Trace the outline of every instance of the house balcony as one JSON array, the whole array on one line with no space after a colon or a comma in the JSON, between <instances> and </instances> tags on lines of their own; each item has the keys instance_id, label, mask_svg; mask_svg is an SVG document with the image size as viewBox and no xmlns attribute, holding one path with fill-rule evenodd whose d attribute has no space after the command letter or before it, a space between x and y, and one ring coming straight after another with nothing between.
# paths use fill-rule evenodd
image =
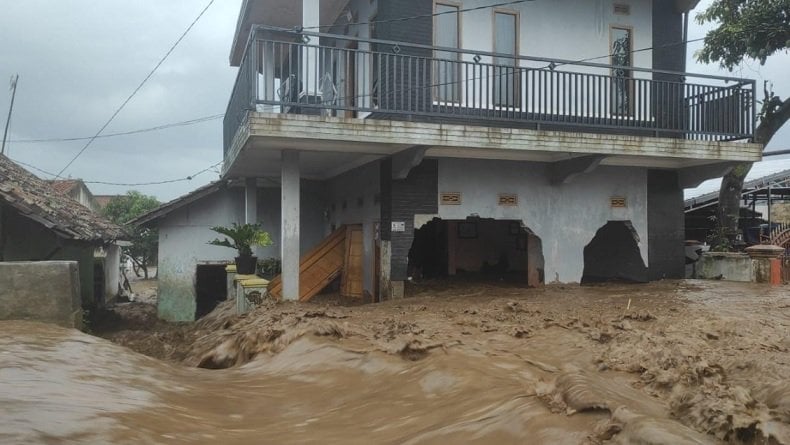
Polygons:
<instances>
[{"instance_id":1,"label":"house balcony","mask_svg":"<svg viewBox=\"0 0 790 445\"><path fill-rule=\"evenodd\" d=\"M550 134L568 143L563 133L583 134L613 143L615 136L630 137L632 148L636 139L644 150L631 153L600 149L594 144L584 148L584 139L569 142L578 149L558 149L577 154L660 156L691 160L758 161L760 147L735 142L750 142L755 128L755 82L751 80L601 64L436 47L260 26L252 29L224 121L224 150L226 161L235 161L239 154L257 136L271 139L271 144L259 143L262 148L294 148L289 139L336 140L326 151L343 152L358 144L389 146L364 152L369 155L386 155L408 146L448 147L440 129L456 128L459 138L482 132L507 133L509 142L518 145L512 135ZM650 139L658 152L650 153ZM490 148L490 144L479 143L477 148ZM392 132L390 140L381 131ZM284 121L293 127L281 127ZM434 137L426 136L434 128Z\"/></svg>"}]
</instances>

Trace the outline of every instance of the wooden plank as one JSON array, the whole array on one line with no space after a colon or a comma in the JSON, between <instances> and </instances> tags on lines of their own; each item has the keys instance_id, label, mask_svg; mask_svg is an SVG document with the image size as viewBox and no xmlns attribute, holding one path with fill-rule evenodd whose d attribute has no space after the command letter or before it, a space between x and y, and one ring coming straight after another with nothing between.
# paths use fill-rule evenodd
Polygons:
<instances>
[{"instance_id":1,"label":"wooden plank","mask_svg":"<svg viewBox=\"0 0 790 445\"><path fill-rule=\"evenodd\" d=\"M356 226L348 226L345 243L345 253L343 273L341 281L341 295L348 297L363 298L363 261L364 257L363 246L363 233L362 226Z\"/></svg>"},{"instance_id":2,"label":"wooden plank","mask_svg":"<svg viewBox=\"0 0 790 445\"><path fill-rule=\"evenodd\" d=\"M344 265L344 253L347 228L341 227L304 256L300 263L300 301L308 301L322 290L342 272ZM278 276L271 282L268 293L278 299L282 298L282 276Z\"/></svg>"}]
</instances>

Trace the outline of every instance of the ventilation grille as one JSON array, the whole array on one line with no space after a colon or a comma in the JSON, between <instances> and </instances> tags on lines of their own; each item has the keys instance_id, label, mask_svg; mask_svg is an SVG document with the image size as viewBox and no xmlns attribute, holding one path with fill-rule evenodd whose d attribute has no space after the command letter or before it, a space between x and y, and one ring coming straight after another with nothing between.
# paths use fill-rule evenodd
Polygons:
<instances>
[{"instance_id":1,"label":"ventilation grille","mask_svg":"<svg viewBox=\"0 0 790 445\"><path fill-rule=\"evenodd\" d=\"M610 200L610 204L612 208L626 208L627 206L627 202L625 197L612 197Z\"/></svg>"},{"instance_id":2,"label":"ventilation grille","mask_svg":"<svg viewBox=\"0 0 790 445\"><path fill-rule=\"evenodd\" d=\"M630 15L631 8L630 5L626 4L619 3L615 3L613 9L614 7L614 14L619 15Z\"/></svg>"},{"instance_id":3,"label":"ventilation grille","mask_svg":"<svg viewBox=\"0 0 790 445\"><path fill-rule=\"evenodd\" d=\"M515 194L499 194L498 201L498 206L518 206L518 196Z\"/></svg>"},{"instance_id":4,"label":"ventilation grille","mask_svg":"<svg viewBox=\"0 0 790 445\"><path fill-rule=\"evenodd\" d=\"M440 193L440 205L461 205L461 193L455 192L451 192L447 193Z\"/></svg>"}]
</instances>

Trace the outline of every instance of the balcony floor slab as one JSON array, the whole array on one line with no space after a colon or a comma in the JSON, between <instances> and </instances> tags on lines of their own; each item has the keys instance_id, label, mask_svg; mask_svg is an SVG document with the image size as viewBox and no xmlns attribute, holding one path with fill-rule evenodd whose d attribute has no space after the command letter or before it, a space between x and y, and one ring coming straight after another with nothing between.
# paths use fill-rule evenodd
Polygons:
<instances>
[{"instance_id":1,"label":"balcony floor slab","mask_svg":"<svg viewBox=\"0 0 790 445\"><path fill-rule=\"evenodd\" d=\"M312 176L319 178L341 173L344 169L390 155L414 146L430 147L425 156L485 159L505 159L553 162L579 156L594 155L607 156L603 164L660 168L678 168L727 162L755 162L761 160L763 146L753 143L705 141L669 138L510 128L386 120L360 119L251 112L235 138L226 157L225 176L242 176L253 173L249 169L269 165L275 173L280 150L287 149L311 153L304 158L314 165Z\"/></svg>"}]
</instances>

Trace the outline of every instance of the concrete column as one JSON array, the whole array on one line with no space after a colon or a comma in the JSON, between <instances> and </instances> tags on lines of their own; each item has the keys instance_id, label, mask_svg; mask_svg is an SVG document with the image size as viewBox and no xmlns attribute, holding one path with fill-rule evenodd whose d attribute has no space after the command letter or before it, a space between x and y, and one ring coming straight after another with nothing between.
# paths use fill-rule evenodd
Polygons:
<instances>
[{"instance_id":1,"label":"concrete column","mask_svg":"<svg viewBox=\"0 0 790 445\"><path fill-rule=\"evenodd\" d=\"M302 54L302 71L301 80L303 83L303 91L310 96L318 95L319 84L320 80L318 74L319 72L318 67L319 59L317 49L305 49ZM320 26L320 0L302 0L303 6L303 14L302 25L308 32L320 32L320 30L313 27ZM310 45L318 45L318 37L311 37Z\"/></svg>"},{"instance_id":2,"label":"concrete column","mask_svg":"<svg viewBox=\"0 0 790 445\"><path fill-rule=\"evenodd\" d=\"M299 300L300 238L300 181L299 152L295 151L283 150L282 155L281 180L281 250L283 285L283 300Z\"/></svg>"},{"instance_id":3,"label":"concrete column","mask_svg":"<svg viewBox=\"0 0 790 445\"><path fill-rule=\"evenodd\" d=\"M257 178L245 178L245 223L249 224L253 224L257 223Z\"/></svg>"},{"instance_id":4,"label":"concrete column","mask_svg":"<svg viewBox=\"0 0 790 445\"><path fill-rule=\"evenodd\" d=\"M392 299L391 292L391 241L387 240L381 240L380 259L380 271L379 288L379 301L387 301Z\"/></svg>"},{"instance_id":5,"label":"concrete column","mask_svg":"<svg viewBox=\"0 0 790 445\"><path fill-rule=\"evenodd\" d=\"M120 259L121 255L120 246L113 244L106 247L105 270L105 301L110 301L115 299L119 292L120 278Z\"/></svg>"}]
</instances>

